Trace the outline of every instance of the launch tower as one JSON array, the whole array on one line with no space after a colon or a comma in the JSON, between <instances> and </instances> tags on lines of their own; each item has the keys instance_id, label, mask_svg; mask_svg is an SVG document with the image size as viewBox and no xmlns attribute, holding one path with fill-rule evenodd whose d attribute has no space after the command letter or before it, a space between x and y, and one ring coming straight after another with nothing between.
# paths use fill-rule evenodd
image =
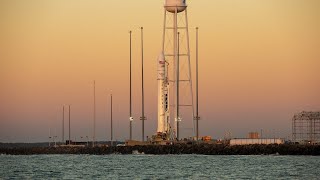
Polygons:
<instances>
[{"instance_id":1,"label":"launch tower","mask_svg":"<svg viewBox=\"0 0 320 180\"><path fill-rule=\"evenodd\" d=\"M173 139L180 139L180 123L182 120L182 116L186 125L183 127L189 127L183 129L192 129L194 132L193 113L193 100L190 57L189 38L188 26L187 7L186 0L166 0L164 7L164 17L163 34L162 51L159 56L158 61L158 125L157 132L164 140Z\"/></svg>"}]
</instances>

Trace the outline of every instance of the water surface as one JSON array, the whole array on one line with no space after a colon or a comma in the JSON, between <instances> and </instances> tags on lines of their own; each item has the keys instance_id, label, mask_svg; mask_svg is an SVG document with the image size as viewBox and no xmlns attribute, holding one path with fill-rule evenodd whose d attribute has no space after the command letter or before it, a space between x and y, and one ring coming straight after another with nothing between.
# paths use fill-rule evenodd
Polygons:
<instances>
[{"instance_id":1,"label":"water surface","mask_svg":"<svg viewBox=\"0 0 320 180\"><path fill-rule=\"evenodd\" d=\"M57 179L249 179L320 179L320 157L310 156L239 156L185 155L15 155L0 155L0 179L42 179L46 178Z\"/></svg>"}]
</instances>

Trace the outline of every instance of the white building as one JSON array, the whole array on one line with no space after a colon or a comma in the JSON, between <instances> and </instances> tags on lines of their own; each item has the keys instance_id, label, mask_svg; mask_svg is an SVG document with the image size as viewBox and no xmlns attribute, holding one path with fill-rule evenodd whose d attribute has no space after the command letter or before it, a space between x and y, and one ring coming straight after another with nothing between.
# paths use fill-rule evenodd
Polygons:
<instances>
[{"instance_id":1,"label":"white building","mask_svg":"<svg viewBox=\"0 0 320 180\"><path fill-rule=\"evenodd\" d=\"M230 145L242 145L259 144L284 144L284 140L283 139L275 138L266 138L254 139L245 138L241 139L231 139L230 141Z\"/></svg>"}]
</instances>

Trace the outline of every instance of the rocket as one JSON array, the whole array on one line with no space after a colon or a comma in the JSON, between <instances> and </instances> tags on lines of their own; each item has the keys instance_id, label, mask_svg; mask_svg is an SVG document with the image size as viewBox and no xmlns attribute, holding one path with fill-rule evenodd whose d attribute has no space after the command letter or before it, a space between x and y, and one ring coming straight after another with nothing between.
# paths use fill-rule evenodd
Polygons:
<instances>
[{"instance_id":1,"label":"rocket","mask_svg":"<svg viewBox=\"0 0 320 180\"><path fill-rule=\"evenodd\" d=\"M168 68L167 63L165 60L164 54L165 53L161 52L158 58L158 60L157 64L158 64L157 70L158 76L157 74L158 88L158 123L157 132L160 133L164 133L168 134L170 130L169 107L169 89L168 72L167 74Z\"/></svg>"}]
</instances>

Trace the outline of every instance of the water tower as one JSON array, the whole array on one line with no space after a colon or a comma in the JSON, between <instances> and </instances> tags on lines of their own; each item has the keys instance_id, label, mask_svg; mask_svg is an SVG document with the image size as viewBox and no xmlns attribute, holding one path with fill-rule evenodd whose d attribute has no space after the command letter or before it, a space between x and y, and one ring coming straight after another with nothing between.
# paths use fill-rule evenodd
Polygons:
<instances>
[{"instance_id":1,"label":"water tower","mask_svg":"<svg viewBox=\"0 0 320 180\"><path fill-rule=\"evenodd\" d=\"M158 134L165 134L166 139L173 138L180 139L181 125L183 125L183 129L194 130L193 117L193 106L191 68L190 59L189 37L188 26L187 7L186 0L166 0L164 7L164 18L163 33L162 52L158 59L158 128L157 130ZM192 135L192 130L187 132L188 136ZM180 124L181 120L184 123Z\"/></svg>"}]
</instances>

